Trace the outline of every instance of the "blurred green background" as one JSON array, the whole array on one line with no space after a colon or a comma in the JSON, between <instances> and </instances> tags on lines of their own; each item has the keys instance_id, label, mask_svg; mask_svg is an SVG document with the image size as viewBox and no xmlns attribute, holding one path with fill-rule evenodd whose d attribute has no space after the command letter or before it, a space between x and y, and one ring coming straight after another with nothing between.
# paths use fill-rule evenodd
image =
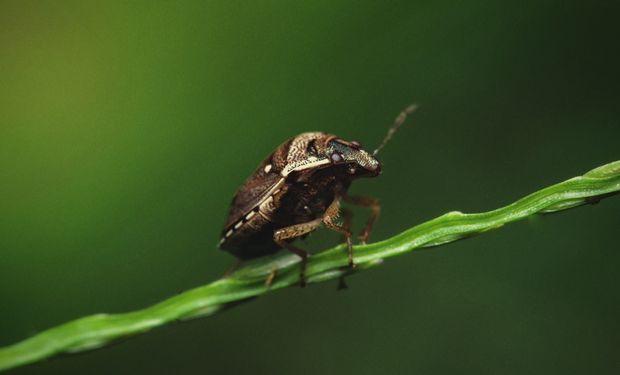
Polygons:
<instances>
[{"instance_id":1,"label":"blurred green background","mask_svg":"<svg viewBox=\"0 0 620 375\"><path fill-rule=\"evenodd\" d=\"M617 1L361 1L305 1L160 2L2 1L0 9L0 345L8 345L41 330L90 313L132 311L219 277L234 262L231 256L215 249L232 195L260 160L285 139L303 131L324 130L372 147L379 142L395 115L412 100L422 107L382 153L384 172L379 178L356 182L352 192L379 197L384 211L370 239L382 239L450 210L482 211L501 206L535 190L620 158L620 31ZM214 317L166 327L109 348L20 368L15 374L253 373L431 374L616 373L620 370L620 314L618 236L620 200L617 196L599 204L517 223L472 239L390 260L378 269L349 278L349 291L336 292L336 282L277 292ZM338 236L321 230L303 245L315 251L334 244ZM367 213L356 210L358 228Z\"/></svg>"}]
</instances>

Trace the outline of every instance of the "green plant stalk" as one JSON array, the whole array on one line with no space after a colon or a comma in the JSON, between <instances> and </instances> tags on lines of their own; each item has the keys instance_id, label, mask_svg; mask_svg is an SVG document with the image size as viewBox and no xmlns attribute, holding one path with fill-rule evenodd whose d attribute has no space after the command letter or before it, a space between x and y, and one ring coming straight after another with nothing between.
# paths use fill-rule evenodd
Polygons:
<instances>
[{"instance_id":1,"label":"green plant stalk","mask_svg":"<svg viewBox=\"0 0 620 375\"><path fill-rule=\"evenodd\" d=\"M109 344L116 340L146 332L154 328L171 322L211 315L235 304L272 291L299 284L298 266L299 258L293 255L281 253L250 262L227 277L187 291L144 309L128 313L91 315L46 330L20 342L0 349L0 371L35 362L62 353L73 353L98 348ZM550 213L589 203L595 203L603 198L620 192L620 160L597 168L585 174L535 192L507 206L484 213L464 214L460 212L450 212L427 222L418 225L381 242L353 247L357 268L353 272L347 268L347 258L343 244L312 256L309 260L306 271L308 283L320 282L336 278L345 273L355 272L378 265L383 259L426 247L441 245L503 226L508 223L539 213ZM278 273L271 286L267 288L264 282L275 265Z\"/></svg>"}]
</instances>

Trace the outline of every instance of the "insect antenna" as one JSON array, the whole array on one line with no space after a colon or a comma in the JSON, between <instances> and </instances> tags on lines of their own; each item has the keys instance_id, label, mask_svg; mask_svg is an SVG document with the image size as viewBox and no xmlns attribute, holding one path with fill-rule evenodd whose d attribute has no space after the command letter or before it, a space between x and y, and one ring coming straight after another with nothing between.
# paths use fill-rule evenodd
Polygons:
<instances>
[{"instance_id":1,"label":"insect antenna","mask_svg":"<svg viewBox=\"0 0 620 375\"><path fill-rule=\"evenodd\" d=\"M402 111L396 118L393 124L388 131L386 135L381 143L373 152L373 156L378 154L378 153L390 140L399 127L403 124L408 116L417 110L418 106L417 104L411 104Z\"/></svg>"}]
</instances>

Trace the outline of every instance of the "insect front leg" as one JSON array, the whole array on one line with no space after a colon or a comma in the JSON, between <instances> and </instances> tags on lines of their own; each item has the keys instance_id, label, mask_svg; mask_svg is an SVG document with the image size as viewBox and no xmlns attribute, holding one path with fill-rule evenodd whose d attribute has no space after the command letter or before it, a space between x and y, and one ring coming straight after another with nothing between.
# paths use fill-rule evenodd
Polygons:
<instances>
[{"instance_id":1,"label":"insect front leg","mask_svg":"<svg viewBox=\"0 0 620 375\"><path fill-rule=\"evenodd\" d=\"M335 221L339 214L340 208L340 204L339 199L335 199L326 210L323 216L323 223L330 229L340 233L345 239L347 244L348 260L350 267L354 267L351 237L351 233L349 229L343 226L338 225Z\"/></svg>"},{"instance_id":2,"label":"insect front leg","mask_svg":"<svg viewBox=\"0 0 620 375\"><path fill-rule=\"evenodd\" d=\"M342 227L348 231L350 231L351 227L353 214L352 211L345 207L341 207L339 216L340 215L342 222ZM342 241L346 241L346 236L342 235Z\"/></svg>"},{"instance_id":3,"label":"insect front leg","mask_svg":"<svg viewBox=\"0 0 620 375\"><path fill-rule=\"evenodd\" d=\"M342 220L342 227L350 232L353 214L351 210L350 210L345 207L340 207L340 216ZM348 289L345 279L345 275L344 274L339 277L338 287L336 288L339 290ZM342 241L346 241L347 237L344 235L342 235Z\"/></svg>"},{"instance_id":4,"label":"insect front leg","mask_svg":"<svg viewBox=\"0 0 620 375\"><path fill-rule=\"evenodd\" d=\"M364 228L359 236L359 241L363 244L365 244L368 237L373 226L379 215L380 211L380 206L379 201L375 198L367 196L351 196L345 195L343 198L345 202L358 206L362 207L371 208L371 214Z\"/></svg>"},{"instance_id":5,"label":"insect front leg","mask_svg":"<svg viewBox=\"0 0 620 375\"><path fill-rule=\"evenodd\" d=\"M305 223L296 224L291 226L282 228L275 231L273 237L274 242L281 247L286 249L302 258L300 266L300 286L303 287L306 285L305 278L305 271L308 255L306 251L295 246L288 242L287 240L296 238L313 231L321 225L322 219L319 218Z\"/></svg>"}]
</instances>

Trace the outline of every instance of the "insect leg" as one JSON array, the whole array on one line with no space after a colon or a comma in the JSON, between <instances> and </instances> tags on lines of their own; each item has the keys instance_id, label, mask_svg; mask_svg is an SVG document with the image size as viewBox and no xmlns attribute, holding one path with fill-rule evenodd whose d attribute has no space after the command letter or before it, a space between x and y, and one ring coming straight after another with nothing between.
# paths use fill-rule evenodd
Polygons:
<instances>
[{"instance_id":1,"label":"insect leg","mask_svg":"<svg viewBox=\"0 0 620 375\"><path fill-rule=\"evenodd\" d=\"M354 267L351 237L351 233L348 228L336 224L334 220L339 216L340 203L339 199L335 199L326 210L323 216L323 221L326 226L330 229L340 233L346 240L347 246L349 266Z\"/></svg>"},{"instance_id":2,"label":"insect leg","mask_svg":"<svg viewBox=\"0 0 620 375\"><path fill-rule=\"evenodd\" d=\"M342 220L342 224L343 228L350 231L352 220L353 212L345 207L340 207L340 216ZM347 289L348 287L345 281L345 275L340 275L337 289L340 290ZM342 241L346 241L346 236L342 235Z\"/></svg>"},{"instance_id":3,"label":"insect leg","mask_svg":"<svg viewBox=\"0 0 620 375\"><path fill-rule=\"evenodd\" d=\"M380 206L379 202L376 198L365 196L351 196L345 195L343 198L345 202L358 206L369 208L371 209L371 215L368 220L364 228L360 234L359 237L360 242L363 244L365 243L372 229L373 225L378 217L380 212Z\"/></svg>"},{"instance_id":4,"label":"insect leg","mask_svg":"<svg viewBox=\"0 0 620 375\"><path fill-rule=\"evenodd\" d=\"M308 255L306 251L297 247L286 241L286 240L293 239L313 231L321 225L322 219L316 219L308 222L297 224L279 229L274 232L273 239L275 243L302 258L300 266L300 286L305 287L305 271Z\"/></svg>"},{"instance_id":5,"label":"insect leg","mask_svg":"<svg viewBox=\"0 0 620 375\"><path fill-rule=\"evenodd\" d=\"M342 220L342 227L347 230L350 231L351 227L352 219L353 214L352 211L344 207L340 207L340 216ZM346 236L343 235L342 238L343 241L346 241Z\"/></svg>"},{"instance_id":6,"label":"insect leg","mask_svg":"<svg viewBox=\"0 0 620 375\"><path fill-rule=\"evenodd\" d=\"M277 268L274 264L267 278L264 283L265 288L269 288L271 285L276 275L277 271Z\"/></svg>"},{"instance_id":7,"label":"insect leg","mask_svg":"<svg viewBox=\"0 0 620 375\"><path fill-rule=\"evenodd\" d=\"M229 277L229 276L237 270L243 262L240 260L236 260L234 264L226 271L222 277L225 278Z\"/></svg>"}]
</instances>

